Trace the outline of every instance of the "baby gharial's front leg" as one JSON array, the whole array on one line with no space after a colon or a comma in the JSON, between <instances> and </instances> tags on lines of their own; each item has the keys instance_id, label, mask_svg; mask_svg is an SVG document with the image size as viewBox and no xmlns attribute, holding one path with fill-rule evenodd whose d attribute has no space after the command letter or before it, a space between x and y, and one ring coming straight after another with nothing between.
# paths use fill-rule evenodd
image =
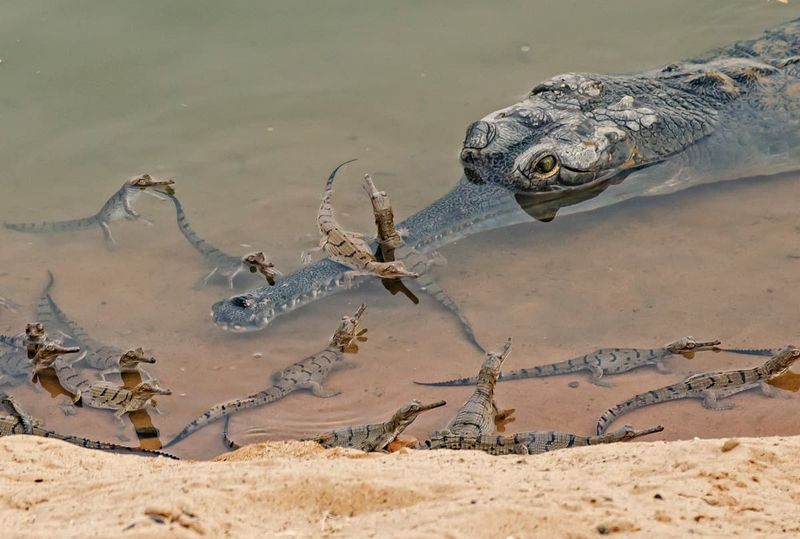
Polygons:
<instances>
[{"instance_id":1,"label":"baby gharial's front leg","mask_svg":"<svg viewBox=\"0 0 800 539\"><path fill-rule=\"evenodd\" d=\"M138 220L144 223L149 226L153 226L152 222L142 217L140 213L133 209L129 199L123 199L123 208L127 219L132 220Z\"/></svg>"}]
</instances>

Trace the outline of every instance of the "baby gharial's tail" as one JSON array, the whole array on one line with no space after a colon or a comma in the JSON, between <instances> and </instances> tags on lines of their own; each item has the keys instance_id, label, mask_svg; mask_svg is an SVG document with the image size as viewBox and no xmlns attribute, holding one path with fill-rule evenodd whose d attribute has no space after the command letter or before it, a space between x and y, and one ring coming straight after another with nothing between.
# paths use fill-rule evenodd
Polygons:
<instances>
[{"instance_id":1,"label":"baby gharial's tail","mask_svg":"<svg viewBox=\"0 0 800 539\"><path fill-rule=\"evenodd\" d=\"M216 405L204 413L199 417L184 427L181 432L166 444L162 447L167 448L181 441L198 430L213 422L240 411L274 402L287 394L285 390L274 386L266 390L242 399L235 399Z\"/></svg>"},{"instance_id":2,"label":"baby gharial's tail","mask_svg":"<svg viewBox=\"0 0 800 539\"><path fill-rule=\"evenodd\" d=\"M655 404L672 400L680 399L686 397L679 391L672 390L673 385L669 387L651 391L637 395L609 409L598 419L597 426L597 435L603 435L614 421L623 415L636 409Z\"/></svg>"},{"instance_id":3,"label":"baby gharial's tail","mask_svg":"<svg viewBox=\"0 0 800 539\"><path fill-rule=\"evenodd\" d=\"M38 429L35 433L44 437L53 438L86 448L106 451L118 453L128 453L146 456L158 456L165 457L170 459L179 460L176 456L160 451L141 448L124 446L108 442L97 441L84 438L66 435L43 429Z\"/></svg>"},{"instance_id":4,"label":"baby gharial's tail","mask_svg":"<svg viewBox=\"0 0 800 539\"><path fill-rule=\"evenodd\" d=\"M94 216L78 219L55 222L27 223L4 223L4 227L11 230L27 233L53 233L83 230L99 226L100 220L98 216Z\"/></svg>"},{"instance_id":5,"label":"baby gharial's tail","mask_svg":"<svg viewBox=\"0 0 800 539\"><path fill-rule=\"evenodd\" d=\"M433 386L456 386L477 385L477 377L464 377L466 378L461 378L444 381L436 382L420 382L414 381L414 383L418 385Z\"/></svg>"},{"instance_id":6,"label":"baby gharial's tail","mask_svg":"<svg viewBox=\"0 0 800 539\"><path fill-rule=\"evenodd\" d=\"M332 201L333 191L333 185L337 172L344 166L357 160L358 159L351 159L336 166L330 174L326 182L325 188L321 202L320 213L324 213L325 209L330 207Z\"/></svg>"}]
</instances>

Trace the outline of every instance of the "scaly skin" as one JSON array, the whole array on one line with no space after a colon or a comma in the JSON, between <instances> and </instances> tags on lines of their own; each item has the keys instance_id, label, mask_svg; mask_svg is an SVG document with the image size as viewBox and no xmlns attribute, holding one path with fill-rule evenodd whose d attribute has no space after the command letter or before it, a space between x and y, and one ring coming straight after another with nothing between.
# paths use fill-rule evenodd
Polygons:
<instances>
[{"instance_id":1,"label":"scaly skin","mask_svg":"<svg viewBox=\"0 0 800 539\"><path fill-rule=\"evenodd\" d=\"M619 75L562 74L540 84L524 101L490 114L470 127L461 152L466 176L451 192L397 226L409 231L405 243L423 254L477 232L530 221L532 216L541 220L551 219L556 213L576 213L614 204L633 197L667 194L698 185L800 169L800 94L797 90L800 49L800 24L796 21L765 33L757 40L742 41L699 59L637 74ZM216 303L211 309L214 322L224 329L240 332L262 330L277 317L343 289L346 266L327 259L285 276L280 287L258 289ZM537 172L537 164L549 155L556 159L552 169L542 172L551 160L545 160Z\"/></svg>"},{"instance_id":2,"label":"scaly skin","mask_svg":"<svg viewBox=\"0 0 800 539\"><path fill-rule=\"evenodd\" d=\"M631 426L627 425L620 429L608 434L585 437L569 433L549 431L539 431L518 433L511 436L492 436L486 435L475 437L449 435L424 441L421 449L480 450L492 455L504 455L515 454L520 455L539 454L555 450L583 446L619 442L662 431L661 425L636 431Z\"/></svg>"},{"instance_id":3,"label":"scaly skin","mask_svg":"<svg viewBox=\"0 0 800 539\"><path fill-rule=\"evenodd\" d=\"M53 365L57 377L61 386L73 395L73 403L83 399L84 404L91 407L108 408L103 399L99 400L93 397L81 399L85 395L93 395L99 392L104 393L109 385L103 377L102 381L86 377L72 366L72 362L67 362L60 358ZM155 358L145 356L142 348L130 350L121 355L118 361L118 372L138 372L138 365L143 362L148 363L155 363ZM97 384L101 384L98 388L94 388Z\"/></svg>"},{"instance_id":4,"label":"scaly skin","mask_svg":"<svg viewBox=\"0 0 800 539\"><path fill-rule=\"evenodd\" d=\"M49 327L54 328L76 342L85 353L82 363L89 367L101 371L100 377L104 379L106 375L114 373L126 373L139 372L143 379L149 380L153 377L144 369L139 367L139 363L147 363L152 364L156 362L155 358L145 356L141 348L125 350L98 342L88 335L84 328L66 316L50 294L54 281L52 273L48 272L48 282L39 299L37 306L37 317Z\"/></svg>"},{"instance_id":5,"label":"scaly skin","mask_svg":"<svg viewBox=\"0 0 800 539\"><path fill-rule=\"evenodd\" d=\"M89 217L65 221L55 222L27 223L4 223L5 227L12 230L29 233L51 233L83 230L95 227L100 227L104 234L105 239L109 248L114 248L116 243L111 234L109 224L114 221L122 219L141 220L141 215L132 208L142 191L151 194L150 189L174 184L174 180L153 180L148 173L134 178L125 182L120 189L111 196L98 213Z\"/></svg>"},{"instance_id":6,"label":"scaly skin","mask_svg":"<svg viewBox=\"0 0 800 539\"><path fill-rule=\"evenodd\" d=\"M316 441L326 448L338 447L358 449L367 452L382 451L404 431L416 418L422 412L446 405L446 401L438 401L424 406L417 400L413 400L398 410L390 419L383 423L354 426L340 428L310 439Z\"/></svg>"},{"instance_id":7,"label":"scaly skin","mask_svg":"<svg viewBox=\"0 0 800 539\"><path fill-rule=\"evenodd\" d=\"M511 348L511 340L510 337L500 355L489 351L482 365L477 378L477 386L474 392L460 409L444 430L431 434L432 438L450 435L473 437L490 434L495 431L495 426L507 422L514 410L499 410L494 399L494 388L503 362L510 352Z\"/></svg>"},{"instance_id":8,"label":"scaly skin","mask_svg":"<svg viewBox=\"0 0 800 539\"><path fill-rule=\"evenodd\" d=\"M419 277L415 273L408 271L403 263L398 261L384 262L378 262L369 246L364 240L362 234L345 231L335 219L332 205L333 185L337 171L351 160L341 164L332 171L327 181L318 214L317 221L321 236L319 248L302 252L301 258L304 263L310 262L310 253L316 250L323 250L333 260L352 269L344 274L345 287L349 285L353 277L359 275L368 275L380 277L384 279L395 279L403 277Z\"/></svg>"},{"instance_id":9,"label":"scaly skin","mask_svg":"<svg viewBox=\"0 0 800 539\"><path fill-rule=\"evenodd\" d=\"M93 407L115 410L115 418L120 419L127 413L143 409L147 406L151 406L154 410L158 411L156 402L153 397L157 395L171 395L171 391L159 386L153 381L140 383L131 390L108 382L96 382L91 385L88 392L83 393L84 402Z\"/></svg>"},{"instance_id":10,"label":"scaly skin","mask_svg":"<svg viewBox=\"0 0 800 539\"><path fill-rule=\"evenodd\" d=\"M500 373L497 379L498 382L510 380L553 376L586 371L590 372L590 383L606 387L613 385L602 377L608 374L620 374L637 368L654 365L661 374L670 372L664 361L675 354L687 354L707 350L715 350L720 341L697 342L692 336L686 336L662 347L650 349L622 348L609 348L599 349L586 355L555 363ZM452 386L473 385L477 384L477 377L469 377L440 382L426 383L414 382L421 385L438 386Z\"/></svg>"},{"instance_id":11,"label":"scaly skin","mask_svg":"<svg viewBox=\"0 0 800 539\"><path fill-rule=\"evenodd\" d=\"M31 371L31 363L23 350L14 348L0 352L0 386L5 385L16 385L20 379L27 377Z\"/></svg>"},{"instance_id":12,"label":"scaly skin","mask_svg":"<svg viewBox=\"0 0 800 539\"><path fill-rule=\"evenodd\" d=\"M603 434L616 419L629 412L643 407L679 399L692 398L702 399L704 408L711 410L726 410L734 407L734 403L720 403L719 400L759 387L766 396L774 396L775 391L768 383L786 372L800 356L800 349L793 346L788 346L758 367L747 369L702 373L691 376L681 382L639 394L607 410L599 419L597 425L597 435Z\"/></svg>"},{"instance_id":13,"label":"scaly skin","mask_svg":"<svg viewBox=\"0 0 800 539\"><path fill-rule=\"evenodd\" d=\"M24 413L8 395L0 394L0 402L2 402L5 413L0 414L0 437L11 435L30 435L58 439L72 444L91 449L131 453L146 456L161 456L176 460L180 460L172 455L158 451L122 446L112 443L91 440L84 438L65 435L40 427L38 421Z\"/></svg>"},{"instance_id":14,"label":"scaly skin","mask_svg":"<svg viewBox=\"0 0 800 539\"><path fill-rule=\"evenodd\" d=\"M363 303L353 316L345 316L325 349L296 363L273 375L273 385L255 394L221 403L216 405L188 424L183 430L164 446L165 448L174 445L196 431L213 422L243 410L268 404L276 401L297 390L308 389L317 397L326 398L338 395L338 391L326 390L321 386L332 369L344 360L344 354L366 330L359 331L360 321L367 307ZM228 445L234 445L232 441Z\"/></svg>"}]
</instances>

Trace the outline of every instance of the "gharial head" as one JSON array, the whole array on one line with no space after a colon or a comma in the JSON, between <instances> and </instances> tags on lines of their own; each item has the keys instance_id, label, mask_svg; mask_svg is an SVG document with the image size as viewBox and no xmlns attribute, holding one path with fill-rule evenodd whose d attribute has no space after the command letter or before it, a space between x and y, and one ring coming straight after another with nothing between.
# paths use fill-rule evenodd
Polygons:
<instances>
[{"instance_id":1,"label":"gharial head","mask_svg":"<svg viewBox=\"0 0 800 539\"><path fill-rule=\"evenodd\" d=\"M42 322L34 322L32 323L27 323L25 330L26 339L31 340L40 340L46 337L45 328Z\"/></svg>"},{"instance_id":2,"label":"gharial head","mask_svg":"<svg viewBox=\"0 0 800 539\"><path fill-rule=\"evenodd\" d=\"M355 340L367 340L362 336L366 333L366 329L359 331L359 326L361 319L367 308L366 304L361 304L356 313L352 316L346 316L342 317L339 326L331 338L329 346L335 348L345 351L353 345Z\"/></svg>"},{"instance_id":3,"label":"gharial head","mask_svg":"<svg viewBox=\"0 0 800 539\"><path fill-rule=\"evenodd\" d=\"M483 362L478 376L479 382L494 381L499 374L503 363L510 353L512 344L512 339L509 337L505 344L501 353L493 352L488 352Z\"/></svg>"},{"instance_id":4,"label":"gharial head","mask_svg":"<svg viewBox=\"0 0 800 539\"><path fill-rule=\"evenodd\" d=\"M721 344L721 341L717 340L697 342L692 336L686 336L665 345L664 349L673 354L687 354L693 352L709 349L712 350Z\"/></svg>"},{"instance_id":5,"label":"gharial head","mask_svg":"<svg viewBox=\"0 0 800 539\"><path fill-rule=\"evenodd\" d=\"M138 385L131 389L131 393L138 395L172 395L172 390L160 387L157 382L153 381L145 381L138 384Z\"/></svg>"},{"instance_id":6,"label":"gharial head","mask_svg":"<svg viewBox=\"0 0 800 539\"><path fill-rule=\"evenodd\" d=\"M49 341L39 347L32 360L34 368L34 375L40 370L50 367L58 358L60 355L77 353L81 352L79 347L66 347L54 341Z\"/></svg>"},{"instance_id":7,"label":"gharial head","mask_svg":"<svg viewBox=\"0 0 800 539\"><path fill-rule=\"evenodd\" d=\"M391 279L395 278L408 277L415 278L420 277L418 273L408 270L402 261L393 261L389 262L379 263L379 269L378 274L383 278Z\"/></svg>"},{"instance_id":8,"label":"gharial head","mask_svg":"<svg viewBox=\"0 0 800 539\"><path fill-rule=\"evenodd\" d=\"M173 179L155 180L148 174L142 174L142 175L134 177L126 182L126 186L144 191L145 191L151 188L159 187L163 188L168 193L174 193L174 189L170 187L176 183Z\"/></svg>"},{"instance_id":9,"label":"gharial head","mask_svg":"<svg viewBox=\"0 0 800 539\"><path fill-rule=\"evenodd\" d=\"M709 64L675 64L638 75L604 75L569 73L556 76L536 86L522 101L487 115L469 126L461 149L460 158L467 179L474 183L489 183L499 185L517 194L541 195L557 193L562 195L602 184L607 185L621 181L632 172L657 163L683 150L714 132L718 108L750 91L746 81L739 81L744 68L754 62L742 59L729 59Z\"/></svg>"},{"instance_id":10,"label":"gharial head","mask_svg":"<svg viewBox=\"0 0 800 539\"><path fill-rule=\"evenodd\" d=\"M424 405L420 401L415 399L405 405L395 412L390 422L394 424L396 429L401 431L413 422L420 413L446 405L446 401L442 400L430 404Z\"/></svg>"},{"instance_id":11,"label":"gharial head","mask_svg":"<svg viewBox=\"0 0 800 539\"><path fill-rule=\"evenodd\" d=\"M26 338L26 347L28 359L32 360L39 350L44 342L47 340L47 337L44 325L40 321L26 324L25 332Z\"/></svg>"},{"instance_id":12,"label":"gharial head","mask_svg":"<svg viewBox=\"0 0 800 539\"><path fill-rule=\"evenodd\" d=\"M788 345L777 353L776 355L766 361L762 366L771 379L786 373L790 368L794 362L800 359L800 349L792 345Z\"/></svg>"},{"instance_id":13,"label":"gharial head","mask_svg":"<svg viewBox=\"0 0 800 539\"><path fill-rule=\"evenodd\" d=\"M156 363L156 358L145 356L143 349L140 347L135 349L130 349L123 354L121 356L118 363L121 369L128 368L134 368L140 363L147 363L151 364Z\"/></svg>"}]
</instances>

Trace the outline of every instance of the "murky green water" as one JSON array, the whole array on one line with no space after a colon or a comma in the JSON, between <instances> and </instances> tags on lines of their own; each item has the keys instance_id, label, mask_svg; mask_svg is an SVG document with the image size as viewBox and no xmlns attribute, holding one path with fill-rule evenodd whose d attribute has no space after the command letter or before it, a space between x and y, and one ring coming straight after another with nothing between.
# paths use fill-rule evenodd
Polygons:
<instances>
[{"instance_id":1,"label":"murky green water","mask_svg":"<svg viewBox=\"0 0 800 539\"><path fill-rule=\"evenodd\" d=\"M315 214L322 182L335 163L357 156L360 163L338 183L336 209L349 228L368 231L373 223L358 178L367 171L391 194L397 216L404 217L446 192L460 175L457 155L466 125L488 113L516 101L540 80L564 71L627 72L653 67L698 54L800 16L800 6L757 1L603 2L198 2L4 2L0 7L0 221L61 220L93 214L124 180L139 172L175 177L191 223L205 239L234 254L263 248L284 272L299 267L298 252L316 243ZM441 281L462 305L485 342L498 344L511 334L517 343L509 368L567 358L599 346L655 346L686 333L724 338L738 345L775 345L796 340L797 267L796 180L784 178L772 182L711 188L694 195L624 205L542 226L516 227L470 238L444 250L450 265L437 271ZM230 293L220 285L197 291L190 288L205 272L202 262L176 230L172 205L144 197L136 207L156 226L121 222L111 225L121 249L106 252L99 230L41 238L0 230L0 293L24 305L18 314L0 311L0 332L19 332L30 317L47 268L56 274L55 298L97 339L125 348L140 344L160 358L154 372L176 394L159 400L166 415L153 418L166 438L217 401L263 388L269 373L322 348L340 316L366 299L371 339L354 359L358 367L332 375L328 384L344 392L334 400L295 394L279 404L237 417L234 428L262 425L270 437L300 436L343 423L381 419L409 398L446 398L458 406L469 390L418 388L410 380L470 374L481 359L463 339L448 314L425 298L418 308L371 285L300 310L262 333L242 337L223 333L208 321L209 306ZM621 398L677 380L648 372L621 377L614 391L587 385L581 376L502 384L498 398L518 410L518 430L548 427L587 433L598 413ZM664 421L668 437L799 433L796 423L771 418L775 403L744 395L737 411L710 417L693 401L631 419ZM45 394L22 385L11 390L49 426L76 434L115 437L112 415L85 409L65 419ZM187 455L209 455L218 450L216 424L179 448ZM447 422L452 406L420 419L411 433L420 435ZM741 359L719 357L681 369L741 365ZM582 380L578 390L565 386L572 379Z\"/></svg>"}]
</instances>

